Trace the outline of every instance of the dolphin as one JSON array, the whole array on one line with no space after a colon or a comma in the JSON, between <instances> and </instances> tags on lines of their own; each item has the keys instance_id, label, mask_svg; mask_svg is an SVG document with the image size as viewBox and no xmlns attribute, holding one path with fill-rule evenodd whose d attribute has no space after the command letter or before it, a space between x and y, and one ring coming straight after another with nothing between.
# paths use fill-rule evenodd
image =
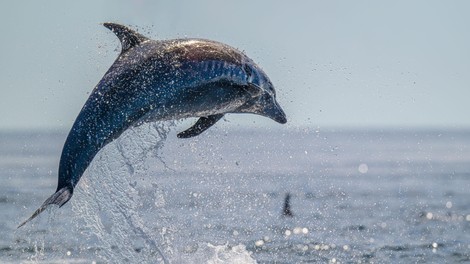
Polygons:
<instances>
[{"instance_id":1,"label":"dolphin","mask_svg":"<svg viewBox=\"0 0 470 264\"><path fill-rule=\"evenodd\" d=\"M103 23L109 29L119 38L122 50L117 58L93 90L76 119L68 135L63 148L59 165L57 190L34 212L32 216L18 226L22 226L44 211L48 206L54 204L61 207L71 199L74 188L97 153L105 146L117 138L128 128L138 126L145 122L151 122L196 117L200 117L193 126L177 135L180 139L196 136L212 126L227 113L250 113L262 115L282 124L287 122L286 115L276 100L276 95L273 85L264 71L251 59L237 49L222 43L210 40L189 38L168 40L152 40L122 25L111 23Z\"/></svg>"}]
</instances>

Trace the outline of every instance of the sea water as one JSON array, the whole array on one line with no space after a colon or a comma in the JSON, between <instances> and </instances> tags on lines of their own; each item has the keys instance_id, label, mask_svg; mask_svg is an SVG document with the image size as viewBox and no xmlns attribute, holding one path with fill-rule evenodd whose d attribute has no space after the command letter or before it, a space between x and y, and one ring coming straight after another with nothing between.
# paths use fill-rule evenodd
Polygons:
<instances>
[{"instance_id":1,"label":"sea water","mask_svg":"<svg viewBox=\"0 0 470 264\"><path fill-rule=\"evenodd\" d=\"M36 219L20 229L15 228L55 191L57 180L57 168L66 132L0 132L0 263L418 263L447 263L470 262L470 130L364 129L360 130L307 128L253 129L213 128L199 136L189 139L178 139L173 124L159 124L148 124L129 130L98 153L76 188L71 202L60 208L48 209ZM282 215L286 194L290 196L291 217Z\"/></svg>"}]
</instances>

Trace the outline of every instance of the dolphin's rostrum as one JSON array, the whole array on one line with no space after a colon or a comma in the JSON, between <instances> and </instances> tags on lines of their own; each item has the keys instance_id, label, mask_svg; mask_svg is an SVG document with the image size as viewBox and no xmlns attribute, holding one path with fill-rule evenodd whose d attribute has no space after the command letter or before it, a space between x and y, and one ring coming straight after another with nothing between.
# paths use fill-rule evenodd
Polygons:
<instances>
[{"instance_id":1,"label":"dolphin's rostrum","mask_svg":"<svg viewBox=\"0 0 470 264\"><path fill-rule=\"evenodd\" d=\"M127 128L147 122L178 119L189 117L201 117L194 126L178 134L181 139L198 135L217 122L226 113L252 113L268 117L282 124L286 122L286 116L276 100L275 91L271 82L262 69L243 53L232 47L218 42L201 39L152 40L124 26L112 23L103 23L106 27L116 34L121 43L122 50L119 56L94 89L75 121L64 145L59 166L58 186L56 192L43 203L21 226L31 220L53 203L62 207L72 197L74 188L99 150L122 134Z\"/></svg>"}]
</instances>

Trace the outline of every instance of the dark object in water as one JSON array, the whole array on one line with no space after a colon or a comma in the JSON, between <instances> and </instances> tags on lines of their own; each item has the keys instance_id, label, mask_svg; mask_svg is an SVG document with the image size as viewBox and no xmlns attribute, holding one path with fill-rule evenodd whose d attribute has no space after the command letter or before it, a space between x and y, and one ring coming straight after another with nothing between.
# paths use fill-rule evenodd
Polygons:
<instances>
[{"instance_id":1,"label":"dark object in water","mask_svg":"<svg viewBox=\"0 0 470 264\"><path fill-rule=\"evenodd\" d=\"M286 217L292 217L294 216L291 210L290 203L290 197L291 197L290 193L287 193L284 200L284 204L283 211L282 215Z\"/></svg>"}]
</instances>

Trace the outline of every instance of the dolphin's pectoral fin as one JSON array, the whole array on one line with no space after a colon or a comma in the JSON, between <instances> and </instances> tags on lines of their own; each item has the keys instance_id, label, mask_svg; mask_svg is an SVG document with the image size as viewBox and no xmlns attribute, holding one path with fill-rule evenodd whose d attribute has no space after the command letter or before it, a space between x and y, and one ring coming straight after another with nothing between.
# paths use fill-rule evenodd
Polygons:
<instances>
[{"instance_id":1,"label":"dolphin's pectoral fin","mask_svg":"<svg viewBox=\"0 0 470 264\"><path fill-rule=\"evenodd\" d=\"M118 24L112 23L104 23L103 25L112 31L119 39L121 43L122 49L122 53L135 46L147 40L148 40L148 38L124 26Z\"/></svg>"},{"instance_id":2,"label":"dolphin's pectoral fin","mask_svg":"<svg viewBox=\"0 0 470 264\"><path fill-rule=\"evenodd\" d=\"M20 224L17 228L21 227L33 219L46 209L49 205L54 204L58 205L60 207L64 205L65 203L69 201L73 194L73 189L70 187L64 187L59 190L50 197L34 212L32 216Z\"/></svg>"},{"instance_id":3,"label":"dolphin's pectoral fin","mask_svg":"<svg viewBox=\"0 0 470 264\"><path fill-rule=\"evenodd\" d=\"M223 114L214 114L216 115L211 115L207 117L201 117L193 126L186 130L178 134L177 135L178 138L188 138L196 136L200 134L206 130L213 125L225 115Z\"/></svg>"}]
</instances>

